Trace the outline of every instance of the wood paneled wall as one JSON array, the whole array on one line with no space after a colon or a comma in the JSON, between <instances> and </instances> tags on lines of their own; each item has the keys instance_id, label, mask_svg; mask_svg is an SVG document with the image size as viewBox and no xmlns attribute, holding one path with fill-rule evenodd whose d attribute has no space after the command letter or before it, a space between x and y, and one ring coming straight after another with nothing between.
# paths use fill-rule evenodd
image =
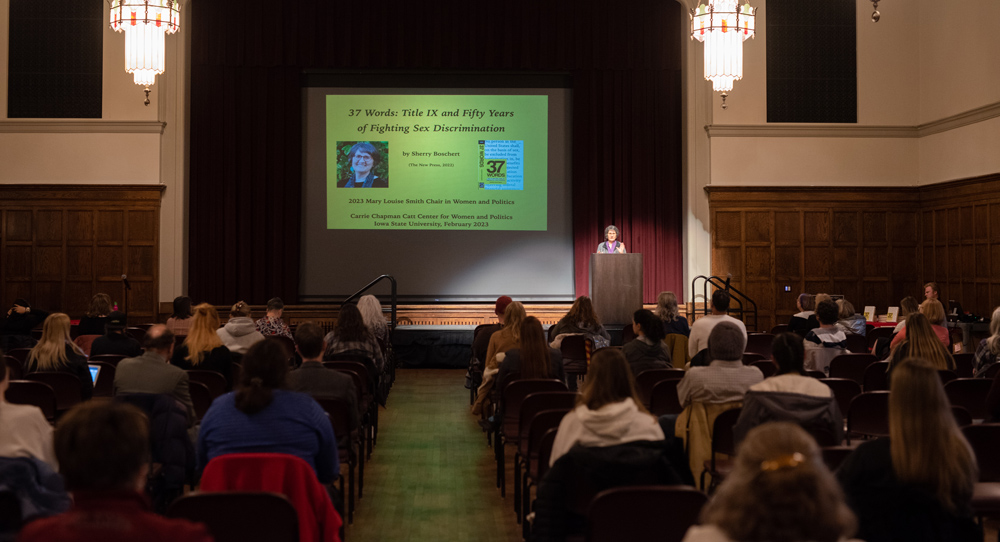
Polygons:
<instances>
[{"instance_id":1,"label":"wood paneled wall","mask_svg":"<svg viewBox=\"0 0 1000 542\"><path fill-rule=\"evenodd\" d=\"M707 187L712 219L712 274L724 277L731 272L734 285L758 303L760 331L768 331L775 323L786 323L795 310L795 299L800 292L842 294L860 311L867 305L874 305L880 314L909 294L922 301L922 284L934 280L941 286L943 300L958 299L965 309L987 317L1000 300L1000 279L991 272L1000 269L1000 174L924 187L834 189L806 187Z\"/></svg>"},{"instance_id":2,"label":"wood paneled wall","mask_svg":"<svg viewBox=\"0 0 1000 542\"><path fill-rule=\"evenodd\" d=\"M105 292L124 309L125 291L121 275L127 275L132 288L128 295L129 320L134 323L151 321L156 315L158 296L159 216L162 185L110 186L80 185L0 185L0 302L5 308L17 297L26 298L32 305L45 310L67 312L74 320L85 314L94 293Z\"/></svg>"}]
</instances>

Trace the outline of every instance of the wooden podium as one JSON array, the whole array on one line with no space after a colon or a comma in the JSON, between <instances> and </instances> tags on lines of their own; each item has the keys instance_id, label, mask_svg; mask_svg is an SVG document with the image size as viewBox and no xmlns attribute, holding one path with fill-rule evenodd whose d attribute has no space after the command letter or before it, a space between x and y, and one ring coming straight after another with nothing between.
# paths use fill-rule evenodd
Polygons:
<instances>
[{"instance_id":1,"label":"wooden podium","mask_svg":"<svg viewBox=\"0 0 1000 542\"><path fill-rule=\"evenodd\" d=\"M598 316L604 325L620 325L631 324L634 311L642 308L643 278L643 261L642 254L613 254L593 253L590 260L589 289L591 298Z\"/></svg>"}]
</instances>

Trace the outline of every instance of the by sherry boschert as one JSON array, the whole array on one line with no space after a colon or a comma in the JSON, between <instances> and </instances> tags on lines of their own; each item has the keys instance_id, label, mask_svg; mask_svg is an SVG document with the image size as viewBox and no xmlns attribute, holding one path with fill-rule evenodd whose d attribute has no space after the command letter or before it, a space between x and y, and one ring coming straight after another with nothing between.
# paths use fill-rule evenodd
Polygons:
<instances>
[{"instance_id":1,"label":"by sherry boschert","mask_svg":"<svg viewBox=\"0 0 1000 542\"><path fill-rule=\"evenodd\" d=\"M531 95L486 96L480 95L326 95L327 229L502 230L545 231L547 224L548 97ZM374 182L346 181L371 175Z\"/></svg>"}]
</instances>

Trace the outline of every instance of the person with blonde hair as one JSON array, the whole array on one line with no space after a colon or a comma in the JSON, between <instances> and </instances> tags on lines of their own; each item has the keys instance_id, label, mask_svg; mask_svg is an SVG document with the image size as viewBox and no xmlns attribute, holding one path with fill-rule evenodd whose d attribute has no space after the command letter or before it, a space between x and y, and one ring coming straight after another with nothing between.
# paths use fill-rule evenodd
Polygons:
<instances>
[{"instance_id":1,"label":"person with blonde hair","mask_svg":"<svg viewBox=\"0 0 1000 542\"><path fill-rule=\"evenodd\" d=\"M594 353L591 359L587 377L575 408L564 416L557 431L550 456L550 466L576 445L591 447L603 447L637 441L659 441L664 439L664 433L657 419L646 410L636 392L634 378L624 354L619 349L603 349Z\"/></svg>"},{"instance_id":2,"label":"person with blonde hair","mask_svg":"<svg viewBox=\"0 0 1000 542\"><path fill-rule=\"evenodd\" d=\"M1000 357L1000 307L996 307L993 311L989 326L990 336L982 340L979 345L975 354L974 361L974 376L984 378L990 367L996 363Z\"/></svg>"},{"instance_id":3,"label":"person with blonde hair","mask_svg":"<svg viewBox=\"0 0 1000 542\"><path fill-rule=\"evenodd\" d=\"M217 329L217 334L222 342L232 353L241 355L246 353L250 346L264 339L264 335L257 331L256 326L251 316L251 308L246 302L240 301L232 306L229 319L224 326Z\"/></svg>"},{"instance_id":4,"label":"person with blonde hair","mask_svg":"<svg viewBox=\"0 0 1000 542\"><path fill-rule=\"evenodd\" d=\"M26 362L26 372L64 372L76 376L80 381L81 398L86 401L93 396L93 382L88 367L86 355L70 338L70 321L69 316L63 313L52 313L45 320L43 324L42 337L29 353Z\"/></svg>"},{"instance_id":5,"label":"person with blonde hair","mask_svg":"<svg viewBox=\"0 0 1000 542\"><path fill-rule=\"evenodd\" d=\"M837 476L860 523L858 536L868 542L897 541L982 540L982 532L975 522L970 504L978 473L976 458L956 422L935 366L925 359L912 357L902 361L893 372L889 400L889 437L863 442L840 466Z\"/></svg>"},{"instance_id":6,"label":"person with blonde hair","mask_svg":"<svg viewBox=\"0 0 1000 542\"><path fill-rule=\"evenodd\" d=\"M702 510L699 525L691 526L683 542L837 542L853 535L857 524L855 516L845 502L843 492L823 461L817 444L800 426L787 422L772 422L753 428L739 447L733 470L720 485L713 498Z\"/></svg>"},{"instance_id":7,"label":"person with blonde hair","mask_svg":"<svg viewBox=\"0 0 1000 542\"><path fill-rule=\"evenodd\" d=\"M380 346L387 343L388 337L388 327L379 302L377 298L373 295L365 295L360 298L357 305L366 326L372 334Z\"/></svg>"},{"instance_id":8,"label":"person with blonde hair","mask_svg":"<svg viewBox=\"0 0 1000 542\"><path fill-rule=\"evenodd\" d=\"M657 305L653 312L663 322L664 336L675 333L684 335L686 337L690 335L690 327L687 318L681 316L679 310L677 297L673 292L665 291L659 294L657 298Z\"/></svg>"},{"instance_id":9,"label":"person with blonde hair","mask_svg":"<svg viewBox=\"0 0 1000 542\"><path fill-rule=\"evenodd\" d=\"M104 335L106 330L105 326L113 309L111 299L109 295L104 293L98 293L93 296L88 310L85 316L81 318L77 328L79 335Z\"/></svg>"},{"instance_id":10,"label":"person with blonde hair","mask_svg":"<svg viewBox=\"0 0 1000 542\"><path fill-rule=\"evenodd\" d=\"M181 345L176 348L171 359L171 364L186 370L201 370L214 371L223 375L231 387L232 383L231 353L229 349L224 345L217 332L220 322L216 309L208 303L203 303L194 307L194 316L188 334Z\"/></svg>"},{"instance_id":11,"label":"person with blonde hair","mask_svg":"<svg viewBox=\"0 0 1000 542\"><path fill-rule=\"evenodd\" d=\"M946 349L950 347L950 335L948 330L945 326L946 320L946 315L942 304L938 300L925 300L919 307L919 313L925 316L933 331L937 338ZM890 344L890 348L894 348L907 337L907 327L904 327L901 331L894 336Z\"/></svg>"},{"instance_id":12,"label":"person with blonde hair","mask_svg":"<svg viewBox=\"0 0 1000 542\"><path fill-rule=\"evenodd\" d=\"M580 296L574 302L567 314L557 322L549 332L549 337L558 339L558 335L577 334L582 334L593 341L595 349L610 346L610 336L598 318L591 299L586 296Z\"/></svg>"},{"instance_id":13,"label":"person with blonde hair","mask_svg":"<svg viewBox=\"0 0 1000 542\"><path fill-rule=\"evenodd\" d=\"M908 319L908 324L903 333L904 338L893 347L889 357L889 371L891 371L903 360L910 357L920 357L930 362L939 370L955 370L956 366L954 359L950 352L942 345L928 321L927 317L921 313L914 313Z\"/></svg>"},{"instance_id":14,"label":"person with blonde hair","mask_svg":"<svg viewBox=\"0 0 1000 542\"><path fill-rule=\"evenodd\" d=\"M522 323L527 316L523 305L519 302L514 301L509 303L504 310L503 327L491 336L487 350L483 375L483 381L477 392L477 396L472 409L473 415L479 415L489 398L490 392L493 388L500 364L503 360L506 352L519 346Z\"/></svg>"},{"instance_id":15,"label":"person with blonde hair","mask_svg":"<svg viewBox=\"0 0 1000 542\"><path fill-rule=\"evenodd\" d=\"M837 325L846 333L865 336L867 331L867 323L863 315L857 314L853 305L844 298L840 298L836 302L838 309L838 320Z\"/></svg>"}]
</instances>

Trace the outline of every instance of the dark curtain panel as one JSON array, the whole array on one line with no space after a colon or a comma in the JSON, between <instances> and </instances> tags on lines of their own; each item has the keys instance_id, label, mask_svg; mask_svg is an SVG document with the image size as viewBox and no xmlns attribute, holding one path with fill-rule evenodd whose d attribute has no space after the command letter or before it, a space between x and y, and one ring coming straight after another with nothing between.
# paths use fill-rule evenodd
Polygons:
<instances>
[{"instance_id":1,"label":"dark curtain panel","mask_svg":"<svg viewBox=\"0 0 1000 542\"><path fill-rule=\"evenodd\" d=\"M573 79L573 228L577 295L587 294L589 260L607 224L617 224L630 251L644 253L645 299L652 302L659 290L682 290L681 229L683 206L681 199L680 76L681 5L672 0L638 0L622 10L591 0L513 1L501 4L456 1L356 4L310 0L277 4L260 0L245 0L236 11L229 2L192 2L192 67L189 290L195 299L224 304L240 299L259 304L276 295L295 303L298 295L302 166L301 70L310 69L510 71L569 72Z\"/></svg>"}]
</instances>

